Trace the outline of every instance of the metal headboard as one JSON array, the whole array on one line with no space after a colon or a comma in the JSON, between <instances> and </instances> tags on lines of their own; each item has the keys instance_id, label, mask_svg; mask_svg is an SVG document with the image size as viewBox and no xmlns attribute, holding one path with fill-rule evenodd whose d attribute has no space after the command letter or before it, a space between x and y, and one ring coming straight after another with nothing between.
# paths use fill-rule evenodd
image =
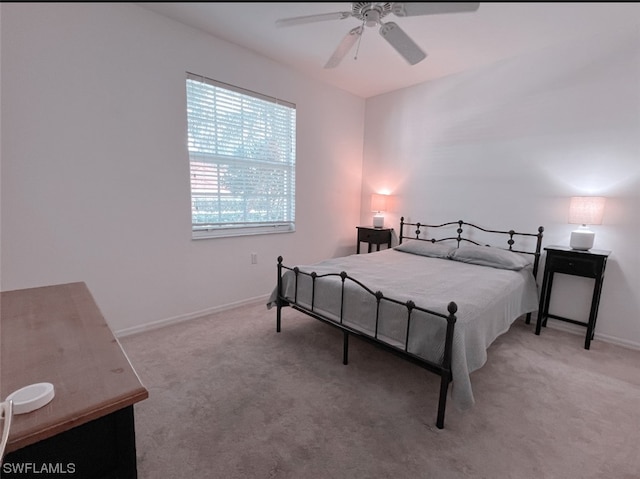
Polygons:
<instances>
[{"instance_id":1,"label":"metal headboard","mask_svg":"<svg viewBox=\"0 0 640 479\"><path fill-rule=\"evenodd\" d=\"M450 240L456 240L458 248L462 242L467 242L478 245L497 247L518 253L534 255L533 272L534 278L537 278L537 274L539 265L544 227L538 226L538 233L523 233L512 230L496 230L486 229L473 224L461 220L435 225L405 222L404 216L400 218L400 226L399 243L402 244L403 239L410 239L435 243ZM463 233L471 232L475 229L481 232L507 236L506 243L508 247L480 243L467 236L463 236ZM514 249L515 240L514 237L537 237L535 251L529 251L522 249ZM445 228L454 225L458 225L456 232L456 236L450 236L437 239L435 237L429 238L426 236L432 229ZM416 227L413 236L406 235L405 227ZM421 237L423 233L426 235Z\"/></svg>"}]
</instances>

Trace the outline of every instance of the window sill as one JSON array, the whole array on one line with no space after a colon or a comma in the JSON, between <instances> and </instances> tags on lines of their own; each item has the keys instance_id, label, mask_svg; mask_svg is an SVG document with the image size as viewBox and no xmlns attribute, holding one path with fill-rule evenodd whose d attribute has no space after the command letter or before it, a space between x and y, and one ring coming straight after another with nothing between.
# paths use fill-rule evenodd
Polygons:
<instances>
[{"instance_id":1,"label":"window sill","mask_svg":"<svg viewBox=\"0 0 640 479\"><path fill-rule=\"evenodd\" d=\"M295 225L291 224L292 225L284 225L261 227L226 228L217 228L206 230L198 230L192 231L192 239L196 240L228 237L249 236L271 234L291 233L295 232Z\"/></svg>"}]
</instances>

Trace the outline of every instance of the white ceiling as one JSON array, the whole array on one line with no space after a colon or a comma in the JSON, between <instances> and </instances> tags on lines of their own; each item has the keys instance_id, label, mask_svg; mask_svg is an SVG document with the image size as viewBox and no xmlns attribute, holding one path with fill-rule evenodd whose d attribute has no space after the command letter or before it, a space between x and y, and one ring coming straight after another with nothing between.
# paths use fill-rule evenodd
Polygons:
<instances>
[{"instance_id":1,"label":"white ceiling","mask_svg":"<svg viewBox=\"0 0 640 479\"><path fill-rule=\"evenodd\" d=\"M390 13L384 21L394 21L428 54L427 58L414 66L409 65L378 33L378 27L366 28L362 36L357 59L353 59L357 45L336 69L323 69L325 64L339 43L351 28L359 25L360 21L353 17L279 28L274 23L279 19L307 15L351 10L351 3L294 2L290 3L163 2L159 3L142 3L138 5L202 30L224 40L244 47L295 69L307 75L365 98L469 69L485 66L506 58L541 49L560 43L605 33L640 27L640 3L577 2L573 3L481 3L477 12L399 18Z\"/></svg>"}]
</instances>

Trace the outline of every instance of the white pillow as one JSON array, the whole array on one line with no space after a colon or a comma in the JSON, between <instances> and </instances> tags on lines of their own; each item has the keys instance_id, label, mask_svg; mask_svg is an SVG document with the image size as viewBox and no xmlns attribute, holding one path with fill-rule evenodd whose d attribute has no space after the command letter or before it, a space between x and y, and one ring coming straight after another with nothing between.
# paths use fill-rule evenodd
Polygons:
<instances>
[{"instance_id":1,"label":"white pillow","mask_svg":"<svg viewBox=\"0 0 640 479\"><path fill-rule=\"evenodd\" d=\"M407 240L393 248L396 250L423 256L439 258L448 258L451 253L456 247L453 245L448 245L422 240Z\"/></svg>"},{"instance_id":2,"label":"white pillow","mask_svg":"<svg viewBox=\"0 0 640 479\"><path fill-rule=\"evenodd\" d=\"M450 259L463 262L493 267L495 268L513 270L520 270L532 263L532 259L515 252L487 246L465 245L457 249L450 255Z\"/></svg>"}]
</instances>

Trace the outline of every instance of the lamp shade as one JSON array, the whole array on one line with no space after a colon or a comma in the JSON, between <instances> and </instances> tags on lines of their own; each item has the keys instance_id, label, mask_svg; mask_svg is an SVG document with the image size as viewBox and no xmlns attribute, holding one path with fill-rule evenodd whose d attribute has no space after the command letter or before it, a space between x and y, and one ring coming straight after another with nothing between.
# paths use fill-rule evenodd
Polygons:
<instances>
[{"instance_id":1,"label":"lamp shade","mask_svg":"<svg viewBox=\"0 0 640 479\"><path fill-rule=\"evenodd\" d=\"M376 194L372 194L371 199L371 212L379 212L386 211L387 207L387 201L388 195Z\"/></svg>"},{"instance_id":2,"label":"lamp shade","mask_svg":"<svg viewBox=\"0 0 640 479\"><path fill-rule=\"evenodd\" d=\"M603 215L606 198L602 197L588 197L583 196L579 197L572 197L571 199L569 213L569 224L595 225L602 224Z\"/></svg>"}]
</instances>

